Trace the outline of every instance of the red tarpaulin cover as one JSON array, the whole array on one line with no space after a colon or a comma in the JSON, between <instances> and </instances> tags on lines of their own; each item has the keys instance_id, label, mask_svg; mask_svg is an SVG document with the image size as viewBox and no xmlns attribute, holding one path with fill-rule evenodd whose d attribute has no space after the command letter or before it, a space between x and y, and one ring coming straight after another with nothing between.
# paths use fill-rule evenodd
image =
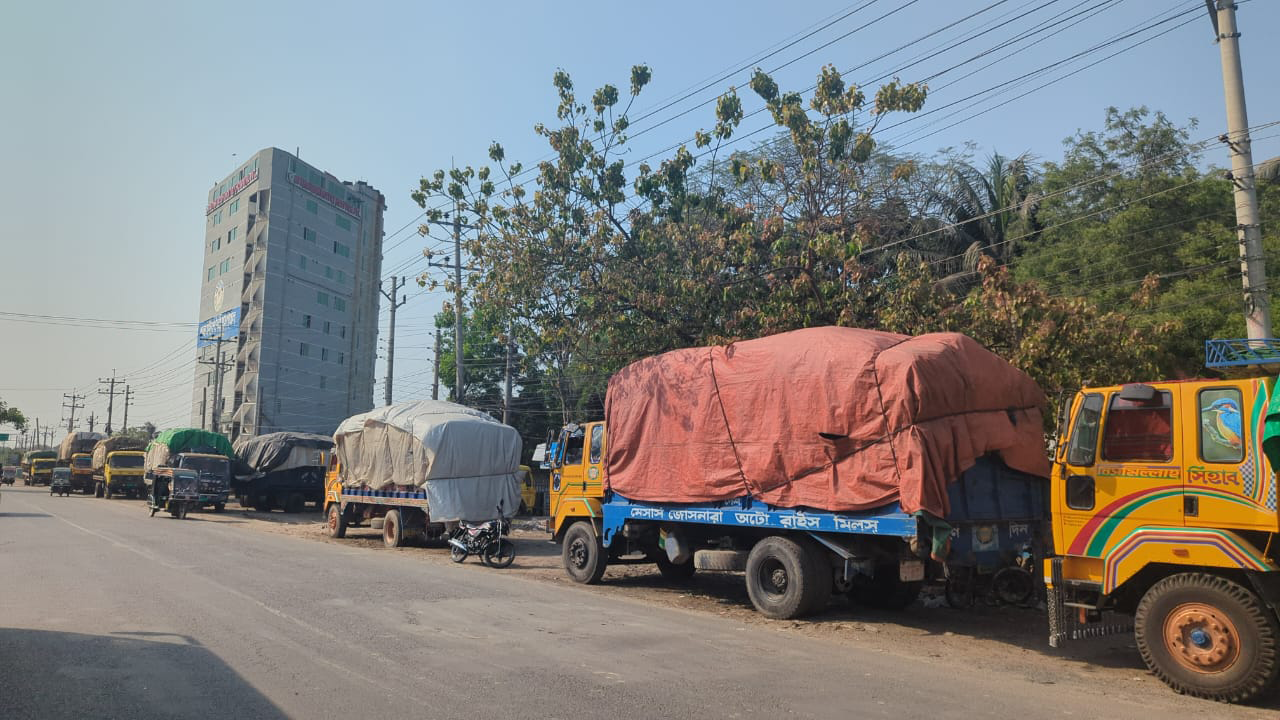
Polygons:
<instances>
[{"instance_id":1,"label":"red tarpaulin cover","mask_svg":"<svg viewBox=\"0 0 1280 720\"><path fill-rule=\"evenodd\" d=\"M1046 397L1031 378L961 333L940 333L913 337L861 329L820 326L722 346L684 349L641 360L624 368L610 379L606 400L608 484L612 490L630 499L651 502L707 502L751 495L772 505L848 512L868 509L899 501L905 512L925 511L944 517L949 510L946 486L983 455L994 451L1013 469L1048 478L1041 412Z\"/></svg>"}]
</instances>

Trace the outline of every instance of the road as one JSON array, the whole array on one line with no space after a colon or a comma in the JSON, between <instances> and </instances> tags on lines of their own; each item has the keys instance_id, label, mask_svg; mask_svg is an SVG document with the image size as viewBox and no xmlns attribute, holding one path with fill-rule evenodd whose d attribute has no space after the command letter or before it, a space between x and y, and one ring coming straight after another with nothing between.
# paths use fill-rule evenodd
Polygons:
<instances>
[{"instance_id":1,"label":"road","mask_svg":"<svg viewBox=\"0 0 1280 720\"><path fill-rule=\"evenodd\" d=\"M50 496L41 488L4 489L0 510L0 712L4 718L328 718L368 716L438 718L704 718L801 717L913 718L1052 717L1131 718L1193 713L1207 717L1274 718L1275 708L1231 708L1160 692L1127 693L1102 682L1056 681L1039 674L997 673L955 659L833 641L588 589L544 582L479 566L422 561L421 554L335 544L264 531L235 516L148 517L139 502Z\"/></svg>"}]
</instances>

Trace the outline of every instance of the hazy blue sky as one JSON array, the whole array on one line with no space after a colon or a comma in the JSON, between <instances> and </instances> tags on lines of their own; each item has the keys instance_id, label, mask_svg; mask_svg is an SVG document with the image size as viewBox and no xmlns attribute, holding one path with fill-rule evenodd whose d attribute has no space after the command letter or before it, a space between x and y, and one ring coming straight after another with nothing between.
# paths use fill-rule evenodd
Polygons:
<instances>
[{"instance_id":1,"label":"hazy blue sky","mask_svg":"<svg viewBox=\"0 0 1280 720\"><path fill-rule=\"evenodd\" d=\"M1062 140L1077 130L1100 128L1105 107L1147 105L1180 122L1197 117L1196 139L1220 134L1225 125L1219 57L1202 0L891 0L847 2L445 3L415 2L10 2L0 29L0 56L6 97L0 117L0 207L4 221L0 312L160 323L113 329L95 321L61 321L0 315L0 397L46 423L63 418L62 392L86 392L88 410L106 414L96 381L118 369L138 393L129 420L186 424L202 262L206 192L244 157L264 147L299 148L304 159L347 180L364 179L383 191L389 202L384 276L426 270L418 255L428 242L396 232L420 213L408 196L420 176L443 166L484 162L489 142L500 139L512 159L536 160L546 154L530 127L554 119L553 71L567 69L584 95L605 81L625 88L631 64L650 64L654 80L636 103L637 116L860 6L866 8L760 63L766 70L793 61L775 75L784 89L804 89L826 63L848 70L994 3L985 13L851 73L849 79L863 84L980 30L991 32L900 72L905 81L926 77L1052 19L1086 11L1058 34L987 56L933 80L926 111L1002 83L1183 9L1191 14L1061 66L1005 94L966 103L883 132L880 139L921 154L972 140L981 154L1032 152L1047 160L1060 158ZM1280 2L1251 0L1239 7L1250 123L1280 120L1276 80ZM397 400L430 393L430 316L440 308L440 294L414 295L398 317ZM665 148L712 122L704 106L635 139L634 158ZM966 118L1185 21L1191 23L976 118ZM706 100L748 75L743 72L633 127L634 132ZM1257 160L1280 154L1279 128L1271 128L1254 144ZM1020 51L964 79L959 77L1014 50ZM897 8L898 12L857 33L851 30ZM1225 151L1213 149L1206 161L1225 165ZM759 116L744 123L744 133L765 123ZM749 93L743 96L748 112L759 105Z\"/></svg>"}]
</instances>

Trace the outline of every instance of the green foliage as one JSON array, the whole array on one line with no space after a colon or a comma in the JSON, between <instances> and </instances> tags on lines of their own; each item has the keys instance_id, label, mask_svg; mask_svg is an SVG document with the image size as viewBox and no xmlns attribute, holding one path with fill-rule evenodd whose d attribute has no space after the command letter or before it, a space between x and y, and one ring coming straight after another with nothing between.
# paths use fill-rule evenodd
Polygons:
<instances>
[{"instance_id":1,"label":"green foliage","mask_svg":"<svg viewBox=\"0 0 1280 720\"><path fill-rule=\"evenodd\" d=\"M20 432L26 430L27 424L27 420L24 414L18 408L7 405L4 400L0 400L0 425L11 425Z\"/></svg>"}]
</instances>

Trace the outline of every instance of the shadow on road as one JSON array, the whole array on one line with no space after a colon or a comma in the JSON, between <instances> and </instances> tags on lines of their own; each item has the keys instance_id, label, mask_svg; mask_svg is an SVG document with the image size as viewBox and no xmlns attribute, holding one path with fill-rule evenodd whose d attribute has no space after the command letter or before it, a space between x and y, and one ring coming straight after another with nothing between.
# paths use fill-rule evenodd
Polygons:
<instances>
[{"instance_id":1,"label":"shadow on road","mask_svg":"<svg viewBox=\"0 0 1280 720\"><path fill-rule=\"evenodd\" d=\"M45 513L8 512L0 512L0 517L19 518L52 517Z\"/></svg>"},{"instance_id":2,"label":"shadow on road","mask_svg":"<svg viewBox=\"0 0 1280 720\"><path fill-rule=\"evenodd\" d=\"M32 718L205 718L210 716L271 719L288 717L220 659L189 636L163 633L115 633L109 636L0 627L0 716L14 720Z\"/></svg>"}]
</instances>

